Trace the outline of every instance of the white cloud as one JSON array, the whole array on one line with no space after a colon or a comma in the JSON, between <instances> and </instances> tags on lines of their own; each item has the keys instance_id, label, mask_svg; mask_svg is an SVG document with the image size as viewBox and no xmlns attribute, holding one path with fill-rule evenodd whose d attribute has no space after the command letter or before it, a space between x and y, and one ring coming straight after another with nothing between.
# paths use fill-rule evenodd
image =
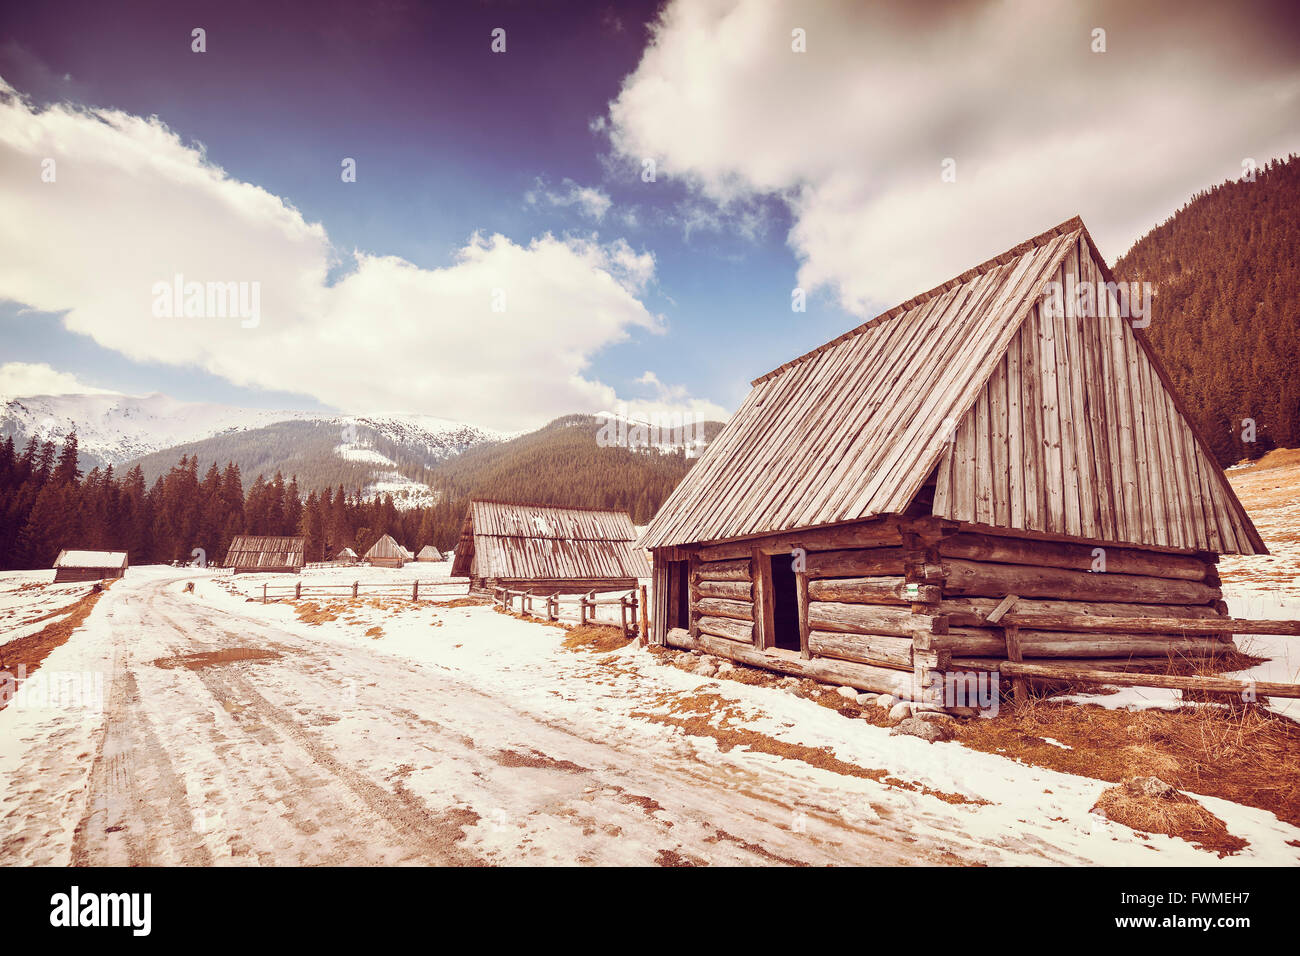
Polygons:
<instances>
[{"instance_id":1,"label":"white cloud","mask_svg":"<svg viewBox=\"0 0 1300 956\"><path fill-rule=\"evenodd\" d=\"M598 222L602 220L612 205L612 200L606 193L595 187L583 186L568 178L564 179L561 188L557 190L549 188L543 179L538 178L534 188L525 193L525 201L530 205L540 205L544 203L553 207L575 207L581 215Z\"/></svg>"},{"instance_id":2,"label":"white cloud","mask_svg":"<svg viewBox=\"0 0 1300 956\"><path fill-rule=\"evenodd\" d=\"M847 309L865 315L895 304L1079 212L1105 254L1113 258L1197 191L1216 179L1239 174L1244 156L1262 160L1294 150L1300 141L1295 125L1277 121L1300 106L1300 75L1282 5L1260 0L1251 9L1187 3L1062 5L1023 0L945 5L773 2L769 0L677 0L664 9L641 61L610 106L607 129L618 157L629 164L656 157L660 175L677 177L723 208L756 196L775 196L787 203L795 219L789 240L800 260L800 286L833 286ZM1091 53L1092 29L1106 27L1108 53ZM807 53L791 52L791 30L806 30ZM941 182L941 161L956 159L957 182Z\"/></svg>"},{"instance_id":3,"label":"white cloud","mask_svg":"<svg viewBox=\"0 0 1300 956\"><path fill-rule=\"evenodd\" d=\"M623 412L633 418L645 420L657 420L671 414L686 411L697 421L727 421L730 413L720 406L706 400L691 398L687 387L683 385L670 385L661 381L654 371L646 370L635 382L649 388L651 395L647 398L634 399L627 402Z\"/></svg>"},{"instance_id":4,"label":"white cloud","mask_svg":"<svg viewBox=\"0 0 1300 956\"><path fill-rule=\"evenodd\" d=\"M349 274L327 286L326 272L340 261L322 224L307 222L293 206L263 189L231 178L157 119L63 105L39 112L0 80L0 291L0 296L41 311L65 312L65 326L138 361L198 366L240 385L305 394L350 413L425 413L507 429L531 427L560 414L601 409L618 402L617 393L590 375L590 361L601 349L627 340L634 330L658 334L665 326L638 298L655 277L654 257L621 241L542 235L523 245L500 235L473 236L445 268L424 269L398 258L354 252ZM154 318L154 286L179 274L191 282L260 282L260 324L245 329L238 318ZM56 182L42 182L42 160L55 159Z\"/></svg>"},{"instance_id":5,"label":"white cloud","mask_svg":"<svg viewBox=\"0 0 1300 956\"><path fill-rule=\"evenodd\" d=\"M44 363L7 362L0 366L0 397L25 397L47 395L88 394L114 394L112 391L85 384L69 373L59 371Z\"/></svg>"}]
</instances>

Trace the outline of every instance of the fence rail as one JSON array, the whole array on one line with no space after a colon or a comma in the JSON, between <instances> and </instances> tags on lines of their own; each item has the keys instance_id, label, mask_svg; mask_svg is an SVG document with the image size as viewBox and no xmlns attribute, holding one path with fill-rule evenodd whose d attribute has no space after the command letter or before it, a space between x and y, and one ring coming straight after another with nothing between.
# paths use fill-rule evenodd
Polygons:
<instances>
[{"instance_id":1,"label":"fence rail","mask_svg":"<svg viewBox=\"0 0 1300 956\"><path fill-rule=\"evenodd\" d=\"M625 635L636 637L639 629L644 632L642 616L643 606L635 590L614 597L596 598L596 591L575 595L534 595L531 591L493 587L493 603L513 612L516 599L519 603L519 612L526 616L534 616L550 621L570 621L580 625L596 623L614 626L613 620L598 619L599 607L618 606L620 610L619 625ZM566 602L577 607L577 614L564 611L563 606ZM543 611L539 615L534 608L534 601L543 601Z\"/></svg>"},{"instance_id":2,"label":"fence rail","mask_svg":"<svg viewBox=\"0 0 1300 956\"><path fill-rule=\"evenodd\" d=\"M305 597L347 597L356 598L369 596L390 597L409 595L410 600L415 601L449 597L461 597L469 594L469 578L451 578L435 581L414 581L407 583L363 583L355 580L352 584L304 584L300 581L293 584L276 585L262 584L262 603L279 599L279 592L292 595L295 600Z\"/></svg>"}]
</instances>

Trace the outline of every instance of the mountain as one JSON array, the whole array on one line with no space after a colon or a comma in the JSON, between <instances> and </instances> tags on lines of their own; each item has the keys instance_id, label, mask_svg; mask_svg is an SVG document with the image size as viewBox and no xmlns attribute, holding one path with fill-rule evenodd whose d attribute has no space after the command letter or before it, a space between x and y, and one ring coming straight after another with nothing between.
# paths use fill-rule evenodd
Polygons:
<instances>
[{"instance_id":1,"label":"mountain","mask_svg":"<svg viewBox=\"0 0 1300 956\"><path fill-rule=\"evenodd\" d=\"M1300 377L1295 370L1300 345L1300 157L1292 156L1271 162L1256 172L1254 181L1230 180L1200 193L1140 240L1114 264L1117 280L1152 282L1155 294L1148 336L1220 464L1258 458L1272 448L1300 446ZM1256 424L1256 441L1242 441L1247 418Z\"/></svg>"}]
</instances>

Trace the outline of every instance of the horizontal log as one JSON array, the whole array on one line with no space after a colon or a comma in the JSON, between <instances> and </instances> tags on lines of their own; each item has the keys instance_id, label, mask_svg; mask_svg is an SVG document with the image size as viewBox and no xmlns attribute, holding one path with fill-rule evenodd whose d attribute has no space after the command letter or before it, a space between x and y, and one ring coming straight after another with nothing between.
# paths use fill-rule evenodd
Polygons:
<instances>
[{"instance_id":1,"label":"horizontal log","mask_svg":"<svg viewBox=\"0 0 1300 956\"><path fill-rule=\"evenodd\" d=\"M1158 616L1184 618L1222 618L1211 605L1153 605L1118 602L1099 602L1028 599L1022 597L1008 612L1020 614L1080 614L1113 617L1135 617ZM951 624L961 626L980 626L988 613L999 604L999 598L969 597L955 597L942 599L935 607L936 613L948 616Z\"/></svg>"},{"instance_id":2,"label":"horizontal log","mask_svg":"<svg viewBox=\"0 0 1300 956\"><path fill-rule=\"evenodd\" d=\"M700 617L696 624L698 630L703 633L748 643L752 643L753 637L753 623L743 622L727 618L715 617Z\"/></svg>"},{"instance_id":3,"label":"horizontal log","mask_svg":"<svg viewBox=\"0 0 1300 956\"><path fill-rule=\"evenodd\" d=\"M1095 669L1126 670L1143 673L1162 672L1169 667L1171 662L1165 658L1116 657L1112 658L1054 658L1046 663ZM997 657L954 657L949 660L947 669L951 672L978 670L997 671L1005 659Z\"/></svg>"},{"instance_id":4,"label":"horizontal log","mask_svg":"<svg viewBox=\"0 0 1300 956\"><path fill-rule=\"evenodd\" d=\"M941 588L931 585L912 585L914 592L906 590L909 586L903 576L888 576L818 579L809 581L809 599L817 601L897 605L909 605L913 603L933 603L938 601L941 595Z\"/></svg>"},{"instance_id":5,"label":"horizontal log","mask_svg":"<svg viewBox=\"0 0 1300 956\"><path fill-rule=\"evenodd\" d=\"M1185 634L1231 633L1300 636L1300 620L1257 620L1226 618L1186 619L1170 617L1107 617L1091 615L1049 614L1044 613L1022 614L1013 612L1003 618L1000 624L1045 630L1090 632L1097 631L1132 634L1164 633Z\"/></svg>"},{"instance_id":6,"label":"horizontal log","mask_svg":"<svg viewBox=\"0 0 1300 956\"><path fill-rule=\"evenodd\" d=\"M739 560L711 562L698 564L693 574L696 581L710 580L717 581L748 581L751 576L751 563L749 559Z\"/></svg>"},{"instance_id":7,"label":"horizontal log","mask_svg":"<svg viewBox=\"0 0 1300 956\"><path fill-rule=\"evenodd\" d=\"M885 518L850 524L747 538L743 540L709 545L699 548L698 556L702 562L748 557L754 547L769 553L793 551L797 547L807 551L846 548L869 548L901 544L901 538L896 519Z\"/></svg>"},{"instance_id":8,"label":"horizontal log","mask_svg":"<svg viewBox=\"0 0 1300 956\"><path fill-rule=\"evenodd\" d=\"M888 693L911 700L913 695L912 673L871 665L828 658L803 659L794 654L764 652L747 645L702 634L693 640L687 631L675 627L667 632L666 642L669 646L711 654L743 664L803 678L809 678L832 684L847 685L863 692Z\"/></svg>"},{"instance_id":9,"label":"horizontal log","mask_svg":"<svg viewBox=\"0 0 1300 956\"><path fill-rule=\"evenodd\" d=\"M809 578L854 577L882 575L902 575L904 571L904 561L902 548L882 548L827 551L811 551L807 554L805 572Z\"/></svg>"},{"instance_id":10,"label":"horizontal log","mask_svg":"<svg viewBox=\"0 0 1300 956\"><path fill-rule=\"evenodd\" d=\"M1044 678L1124 686L1137 686L1225 693L1240 693L1248 688L1257 697L1300 698L1300 684L1254 681L1224 677L1189 676L1127 673L1056 664L1034 664L1006 661L999 668L1004 675Z\"/></svg>"},{"instance_id":11,"label":"horizontal log","mask_svg":"<svg viewBox=\"0 0 1300 956\"><path fill-rule=\"evenodd\" d=\"M812 601L808 607L808 621L811 628L831 631L870 634L877 634L911 638L916 635L933 633L936 627L943 628L929 615L913 614L910 610L879 605L838 603Z\"/></svg>"},{"instance_id":12,"label":"horizontal log","mask_svg":"<svg viewBox=\"0 0 1300 956\"><path fill-rule=\"evenodd\" d=\"M845 660L907 670L913 669L912 641L908 638L879 635L864 635L812 630L809 635L809 652L815 657L830 657Z\"/></svg>"},{"instance_id":13,"label":"horizontal log","mask_svg":"<svg viewBox=\"0 0 1300 956\"><path fill-rule=\"evenodd\" d=\"M1209 637L1106 635L1089 634L1085 636L1066 632L1032 631L1020 630L1021 656L1040 658L1144 657L1165 659L1171 656L1200 656L1224 653L1230 649L1230 645ZM947 634L933 636L930 640L934 649L947 651L953 658L1005 655L1005 639L1000 629L950 628Z\"/></svg>"},{"instance_id":14,"label":"horizontal log","mask_svg":"<svg viewBox=\"0 0 1300 956\"><path fill-rule=\"evenodd\" d=\"M734 600L751 600L751 584L747 581L700 581L695 587L695 592L701 597L718 598Z\"/></svg>"},{"instance_id":15,"label":"horizontal log","mask_svg":"<svg viewBox=\"0 0 1300 956\"><path fill-rule=\"evenodd\" d=\"M944 559L941 563L944 575L944 595L1001 597L1011 593L1026 597L1095 601L1119 601L1155 604L1207 604L1222 597L1220 588L1193 581L1114 573L1094 573L1056 568L985 563L956 559Z\"/></svg>"},{"instance_id":16,"label":"horizontal log","mask_svg":"<svg viewBox=\"0 0 1300 956\"><path fill-rule=\"evenodd\" d=\"M1090 571L1095 563L1094 546L974 533L961 533L939 541L938 549L941 555L971 560ZM1198 581L1204 581L1211 565L1197 557L1106 546L1104 550L1105 572L1133 574Z\"/></svg>"},{"instance_id":17,"label":"horizontal log","mask_svg":"<svg viewBox=\"0 0 1300 956\"><path fill-rule=\"evenodd\" d=\"M718 599L714 598L702 598L694 604L694 609L700 616L725 617L749 622L753 622L753 606L751 602Z\"/></svg>"}]
</instances>

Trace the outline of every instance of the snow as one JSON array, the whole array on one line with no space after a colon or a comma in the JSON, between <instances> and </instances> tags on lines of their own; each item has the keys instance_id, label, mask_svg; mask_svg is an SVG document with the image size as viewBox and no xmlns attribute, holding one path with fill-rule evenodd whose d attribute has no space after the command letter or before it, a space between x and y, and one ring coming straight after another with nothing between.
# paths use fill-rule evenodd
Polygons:
<instances>
[{"instance_id":1,"label":"snow","mask_svg":"<svg viewBox=\"0 0 1300 956\"><path fill-rule=\"evenodd\" d=\"M1295 865L1300 830L1263 811L1197 796L1251 846L1224 860L1172 837L1142 837L1089 811L1108 784L942 743L897 736L784 691L689 675L634 645L609 655L563 650L561 630L478 606L453 608L399 601L359 601L336 620L315 626L300 620L291 602L257 602L262 576L136 566L102 598L86 624L45 662L50 671L106 674L104 710L9 707L0 712L1 864L135 863L270 864L435 862L647 864L666 851L703 863L890 863ZM662 721L701 703L713 705L708 727L734 726L791 747L822 748L850 766L888 771L874 780L740 745L727 749L706 732L687 733ZM400 568L324 568L303 572L303 584L446 579L447 564ZM237 644L279 656L197 668L159 666L158 661ZM991 802L949 803L924 789Z\"/></svg>"}]
</instances>

